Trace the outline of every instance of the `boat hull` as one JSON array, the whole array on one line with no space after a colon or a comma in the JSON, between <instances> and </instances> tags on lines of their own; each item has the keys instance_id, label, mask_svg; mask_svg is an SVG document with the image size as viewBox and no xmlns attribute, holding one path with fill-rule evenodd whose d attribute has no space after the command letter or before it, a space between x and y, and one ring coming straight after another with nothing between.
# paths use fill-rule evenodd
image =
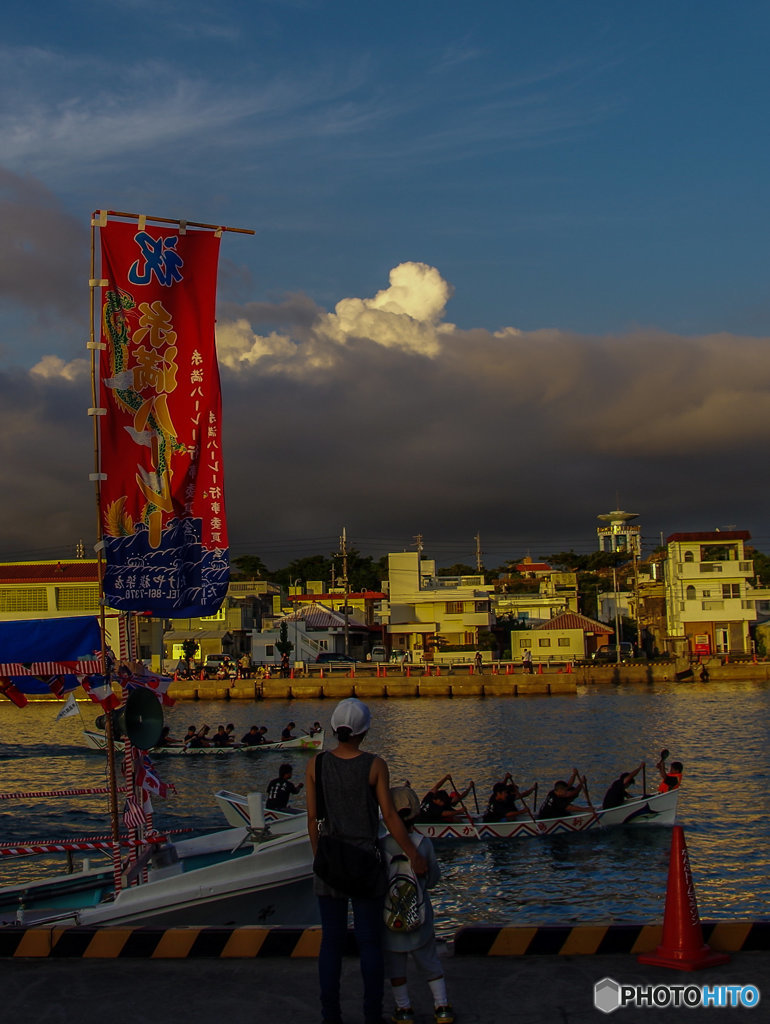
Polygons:
<instances>
[{"instance_id":1,"label":"boat hull","mask_svg":"<svg viewBox=\"0 0 770 1024\"><path fill-rule=\"evenodd\" d=\"M440 823L418 823L414 830L432 839L515 839L536 838L554 835L569 835L602 828L621 826L671 826L675 823L679 792L675 790L669 793L657 794L627 802L620 807L605 810L599 809L595 812L589 810L561 818L537 820L528 817L511 821L486 823L478 819L464 821Z\"/></svg>"},{"instance_id":2,"label":"boat hull","mask_svg":"<svg viewBox=\"0 0 770 1024\"><path fill-rule=\"evenodd\" d=\"M324 733L320 732L312 736L299 736L287 741L279 741L252 746L239 745L224 747L194 747L176 746L151 748L151 756L203 756L224 757L240 754L255 755L272 751L295 750L314 752L323 748ZM87 749L102 751L107 749L106 733L96 730L83 730ZM116 750L123 751L125 745L117 740L114 745Z\"/></svg>"},{"instance_id":3,"label":"boat hull","mask_svg":"<svg viewBox=\"0 0 770 1024\"><path fill-rule=\"evenodd\" d=\"M319 923L312 882L312 854L307 832L275 824L263 842L244 842L248 830L235 828L165 846L148 866L148 881L124 888L112 899L111 872L91 869L14 889L0 889L0 923L53 924L68 926L158 925L162 926L201 925L243 926L250 925L308 926Z\"/></svg>"}]
</instances>

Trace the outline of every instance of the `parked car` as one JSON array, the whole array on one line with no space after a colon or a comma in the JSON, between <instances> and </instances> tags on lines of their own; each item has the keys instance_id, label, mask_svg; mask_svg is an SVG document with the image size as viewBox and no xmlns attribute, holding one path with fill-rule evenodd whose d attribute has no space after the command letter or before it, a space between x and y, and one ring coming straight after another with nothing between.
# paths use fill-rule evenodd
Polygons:
<instances>
[{"instance_id":1,"label":"parked car","mask_svg":"<svg viewBox=\"0 0 770 1024\"><path fill-rule=\"evenodd\" d=\"M383 662L387 661L387 651L384 645L376 644L371 648L371 662Z\"/></svg>"},{"instance_id":2,"label":"parked car","mask_svg":"<svg viewBox=\"0 0 770 1024\"><path fill-rule=\"evenodd\" d=\"M205 675L210 678L216 675L223 666L226 670L235 669L235 664L230 655L222 654L208 654L205 659L204 666L203 665Z\"/></svg>"},{"instance_id":3,"label":"parked car","mask_svg":"<svg viewBox=\"0 0 770 1024\"><path fill-rule=\"evenodd\" d=\"M627 642L621 642L619 645L609 645L594 652L592 656L592 661L617 662L618 658L618 646L620 650L620 662L631 660L635 657L634 649L632 644Z\"/></svg>"},{"instance_id":4,"label":"parked car","mask_svg":"<svg viewBox=\"0 0 770 1024\"><path fill-rule=\"evenodd\" d=\"M316 659L316 663L322 666L330 668L343 668L348 669L357 664L357 659L349 655L327 651L318 653Z\"/></svg>"}]
</instances>

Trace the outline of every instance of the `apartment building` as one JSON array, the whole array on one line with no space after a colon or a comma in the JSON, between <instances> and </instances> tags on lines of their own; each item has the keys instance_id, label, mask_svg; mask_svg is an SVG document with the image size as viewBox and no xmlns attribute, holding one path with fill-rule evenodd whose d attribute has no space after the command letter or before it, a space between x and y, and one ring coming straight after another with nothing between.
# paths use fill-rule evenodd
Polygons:
<instances>
[{"instance_id":1,"label":"apartment building","mask_svg":"<svg viewBox=\"0 0 770 1024\"><path fill-rule=\"evenodd\" d=\"M753 562L745 555L745 545L751 539L748 531L716 531L710 532L675 533L668 537L664 581L665 587L667 638L672 653L693 655L749 653L751 649L750 627L757 619L757 601L766 600L768 590L756 588L752 583L754 573Z\"/></svg>"},{"instance_id":2,"label":"apartment building","mask_svg":"<svg viewBox=\"0 0 770 1024\"><path fill-rule=\"evenodd\" d=\"M388 555L387 597L381 601L379 617L386 630L392 651L412 653L413 660L472 660L479 641L479 632L490 630L493 621L491 605L492 585L486 585L482 574L452 577L437 576L435 561L421 558L417 552L402 552Z\"/></svg>"}]
</instances>

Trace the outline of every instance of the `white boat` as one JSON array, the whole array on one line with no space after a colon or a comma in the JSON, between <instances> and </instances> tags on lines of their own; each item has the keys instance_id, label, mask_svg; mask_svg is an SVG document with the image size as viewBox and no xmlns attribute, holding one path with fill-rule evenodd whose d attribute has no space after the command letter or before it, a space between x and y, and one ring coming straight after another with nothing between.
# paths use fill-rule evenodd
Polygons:
<instances>
[{"instance_id":1,"label":"white boat","mask_svg":"<svg viewBox=\"0 0 770 1024\"><path fill-rule=\"evenodd\" d=\"M324 741L324 730L315 734L298 736L290 740L281 740L252 746L239 744L224 746L193 747L180 744L166 747L153 747L150 752L154 756L196 756L201 755L219 757L245 753L249 755L285 750L297 750L316 751L322 749ZM92 750L105 751L107 746L106 732L98 730L84 730L84 736L87 747ZM125 745L117 740L114 744L116 751L123 751Z\"/></svg>"},{"instance_id":2,"label":"white boat","mask_svg":"<svg viewBox=\"0 0 770 1024\"><path fill-rule=\"evenodd\" d=\"M243 795L226 790L219 790L214 795L215 799L227 822L234 828L244 827L250 823L250 812L248 798ZM303 809L286 812L273 810L265 808L263 812L265 821L272 826L280 824L284 828L290 830L299 830L306 829L306 815Z\"/></svg>"},{"instance_id":3,"label":"white boat","mask_svg":"<svg viewBox=\"0 0 770 1024\"><path fill-rule=\"evenodd\" d=\"M261 807L261 796L252 795L252 817L259 827L228 828L212 834L150 847L141 863L129 871L143 880L139 884L125 885L115 895L111 867L94 868L87 860L79 871L17 886L0 888L0 924L108 926L135 924L166 926L197 925L219 925L238 926L264 924L304 926L318 923L316 903L312 889L312 854L306 828L285 827L282 822L259 821L254 815L254 806Z\"/></svg>"},{"instance_id":4,"label":"white boat","mask_svg":"<svg viewBox=\"0 0 770 1024\"><path fill-rule=\"evenodd\" d=\"M530 817L509 821L485 823L480 816L469 815L465 821L434 823L417 823L414 830L433 839L472 839L525 838L573 834L599 828L618 826L640 826L644 825L671 826L675 823L679 789L666 793L659 793L628 801L620 807L609 809L588 810L560 818L537 820ZM215 794L215 798L227 821L234 826L243 825L248 819L248 799L244 796L221 789ZM304 815L290 814L265 810L265 815L289 828L294 820L296 828L304 827Z\"/></svg>"},{"instance_id":5,"label":"white boat","mask_svg":"<svg viewBox=\"0 0 770 1024\"><path fill-rule=\"evenodd\" d=\"M414 830L433 839L512 839L574 834L596 829L620 826L671 826L675 823L679 793L677 789L669 792L643 796L626 802L616 808L589 810L559 818L539 820L528 816L511 821L484 822L480 816L469 815L465 821L428 823L417 823Z\"/></svg>"}]
</instances>

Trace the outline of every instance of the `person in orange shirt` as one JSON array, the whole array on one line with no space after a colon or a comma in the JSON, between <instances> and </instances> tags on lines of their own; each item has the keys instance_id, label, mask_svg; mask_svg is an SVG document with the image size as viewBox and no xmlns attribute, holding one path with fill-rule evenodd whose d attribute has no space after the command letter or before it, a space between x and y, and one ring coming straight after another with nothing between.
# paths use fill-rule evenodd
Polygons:
<instances>
[{"instance_id":1,"label":"person in orange shirt","mask_svg":"<svg viewBox=\"0 0 770 1024\"><path fill-rule=\"evenodd\" d=\"M670 771L666 769L665 760L666 759L662 758L656 765L660 773L662 781L659 785L658 791L664 793L679 787L681 783L683 772L683 764L679 761L671 761Z\"/></svg>"}]
</instances>

